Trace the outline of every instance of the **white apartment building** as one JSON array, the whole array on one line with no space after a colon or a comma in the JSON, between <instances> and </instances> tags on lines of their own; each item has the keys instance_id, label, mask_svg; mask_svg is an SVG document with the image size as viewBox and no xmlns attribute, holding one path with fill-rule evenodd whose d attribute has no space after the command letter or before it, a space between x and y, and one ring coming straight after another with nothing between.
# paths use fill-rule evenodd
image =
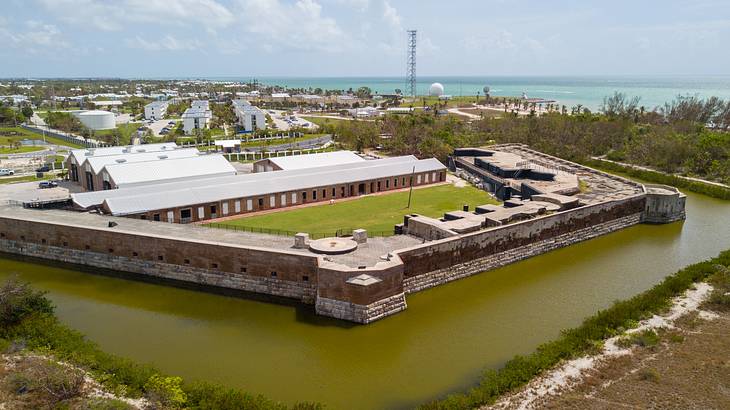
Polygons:
<instances>
[{"instance_id":1,"label":"white apartment building","mask_svg":"<svg viewBox=\"0 0 730 410\"><path fill-rule=\"evenodd\" d=\"M163 119L166 114L167 109L169 104L167 101L155 101L148 104L144 106L144 115L146 120L159 120Z\"/></svg>"},{"instance_id":2,"label":"white apartment building","mask_svg":"<svg viewBox=\"0 0 730 410\"><path fill-rule=\"evenodd\" d=\"M233 100L233 108L238 120L238 125L248 132L252 132L258 130L266 129L266 115L263 110L251 105L247 100Z\"/></svg>"},{"instance_id":3,"label":"white apartment building","mask_svg":"<svg viewBox=\"0 0 730 410\"><path fill-rule=\"evenodd\" d=\"M205 129L209 128L209 123L212 118L212 113L209 107L209 102L205 100L194 100L191 104L190 108L186 109L182 116L184 133L189 135L194 133L194 130L199 129Z\"/></svg>"}]
</instances>

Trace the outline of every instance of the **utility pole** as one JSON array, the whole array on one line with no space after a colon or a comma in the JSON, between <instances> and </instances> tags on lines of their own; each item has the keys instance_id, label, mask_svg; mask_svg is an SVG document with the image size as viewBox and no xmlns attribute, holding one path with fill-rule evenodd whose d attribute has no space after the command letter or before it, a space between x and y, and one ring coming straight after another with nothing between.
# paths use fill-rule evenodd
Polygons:
<instances>
[{"instance_id":1,"label":"utility pole","mask_svg":"<svg viewBox=\"0 0 730 410\"><path fill-rule=\"evenodd\" d=\"M415 170L415 166L413 166L412 175L411 173L410 180L410 186L408 199L408 203L407 208L410 209L411 203L412 194L413 190L413 186Z\"/></svg>"}]
</instances>

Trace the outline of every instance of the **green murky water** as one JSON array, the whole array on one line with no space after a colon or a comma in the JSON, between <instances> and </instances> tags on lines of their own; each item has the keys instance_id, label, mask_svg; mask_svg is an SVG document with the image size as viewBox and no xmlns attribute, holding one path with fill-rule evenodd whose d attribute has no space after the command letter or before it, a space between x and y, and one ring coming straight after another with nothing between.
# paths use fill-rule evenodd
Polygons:
<instances>
[{"instance_id":1,"label":"green murky water","mask_svg":"<svg viewBox=\"0 0 730 410\"><path fill-rule=\"evenodd\" d=\"M405 408L475 384L483 367L497 367L516 354L531 352L538 344L558 336L560 329L577 325L583 318L619 299L629 297L656 284L661 278L690 263L710 257L730 246L730 203L689 194L686 222L659 226L641 225L408 297L408 311L368 326L352 326L315 316L308 308L234 298L91 274L56 266L0 258L0 277L15 273L50 293L62 320L90 337L108 351L153 364L167 372L188 378L213 380L287 402L298 400L319 401L334 409Z\"/></svg>"}]
</instances>

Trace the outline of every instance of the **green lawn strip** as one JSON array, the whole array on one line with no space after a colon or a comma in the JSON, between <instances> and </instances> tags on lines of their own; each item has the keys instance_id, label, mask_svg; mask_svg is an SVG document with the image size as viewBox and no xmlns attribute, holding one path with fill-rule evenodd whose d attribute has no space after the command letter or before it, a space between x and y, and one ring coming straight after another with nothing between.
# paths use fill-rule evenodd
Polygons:
<instances>
[{"instance_id":1,"label":"green lawn strip","mask_svg":"<svg viewBox=\"0 0 730 410\"><path fill-rule=\"evenodd\" d=\"M83 335L61 323L54 313L54 308L45 295L14 279L8 279L0 290L0 336L0 345L6 348L15 346L80 367L87 371L109 391L131 397L146 397L153 400L153 408L236 409L319 409L323 407L316 403L299 403L290 407L259 395L255 395L216 384L203 382L185 382L180 378L165 375L151 365L143 364L105 352Z\"/></svg>"},{"instance_id":2,"label":"green lawn strip","mask_svg":"<svg viewBox=\"0 0 730 410\"><path fill-rule=\"evenodd\" d=\"M642 170L606 161L590 159L592 160L581 161L584 165L612 173L618 174L622 176L636 178L652 183L674 186L674 187L720 199L730 200L730 189L697 181L692 181L672 175L654 171Z\"/></svg>"},{"instance_id":3,"label":"green lawn strip","mask_svg":"<svg viewBox=\"0 0 730 410\"><path fill-rule=\"evenodd\" d=\"M471 186L457 187L450 184L413 190L411 209L407 208L408 192L399 192L365 197L349 201L338 202L332 205L327 204L231 220L219 223L225 225L315 233L333 233L339 229L366 229L372 233L392 234L394 225L403 222L403 215L416 213L432 217L442 217L444 212L460 210L463 204L468 204L471 210L478 205L498 202L485 192Z\"/></svg>"},{"instance_id":4,"label":"green lawn strip","mask_svg":"<svg viewBox=\"0 0 730 410\"><path fill-rule=\"evenodd\" d=\"M524 356L519 355L510 360L500 370L487 370L482 376L479 385L466 392L450 395L445 398L422 405L420 409L461 409L474 408L493 403L501 396L517 390L542 373L558 365L561 361L570 359L595 352L606 339L621 334L627 329L636 326L638 321L648 318L665 310L670 306L672 298L680 295L691 287L695 283L706 279L718 271L718 265L730 266L730 250L726 250L717 257L709 260L688 266L669 276L656 286L630 299L616 302L610 307L586 319L580 326L563 331L561 337L556 340L539 345L534 353Z\"/></svg>"},{"instance_id":5,"label":"green lawn strip","mask_svg":"<svg viewBox=\"0 0 730 410\"><path fill-rule=\"evenodd\" d=\"M20 127L0 127L0 145L9 145L11 141L26 139L43 140L43 134L39 132L30 131ZM46 134L45 140L50 144L67 146L73 148L82 148L82 145L66 141ZM1 135L6 132L15 132L21 135L12 136Z\"/></svg>"},{"instance_id":6,"label":"green lawn strip","mask_svg":"<svg viewBox=\"0 0 730 410\"><path fill-rule=\"evenodd\" d=\"M45 180L56 179L57 177L56 175L49 173L44 173L44 175L42 178L38 178L34 175L21 176L17 177L6 177L0 178L0 184L7 184L25 182L32 182L36 181L39 182Z\"/></svg>"},{"instance_id":7,"label":"green lawn strip","mask_svg":"<svg viewBox=\"0 0 730 410\"><path fill-rule=\"evenodd\" d=\"M46 149L41 146L21 146L17 148L11 148L8 146L0 146L0 154L12 154L25 153L39 151Z\"/></svg>"}]
</instances>

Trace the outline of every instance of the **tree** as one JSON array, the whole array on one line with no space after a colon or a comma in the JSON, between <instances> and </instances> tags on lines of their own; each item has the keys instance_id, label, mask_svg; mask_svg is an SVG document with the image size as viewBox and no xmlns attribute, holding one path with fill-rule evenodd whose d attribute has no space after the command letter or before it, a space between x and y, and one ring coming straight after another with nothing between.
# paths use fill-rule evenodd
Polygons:
<instances>
[{"instance_id":1,"label":"tree","mask_svg":"<svg viewBox=\"0 0 730 410\"><path fill-rule=\"evenodd\" d=\"M33 115L33 111L31 107L26 105L27 106L22 107L21 112L27 119L30 119Z\"/></svg>"},{"instance_id":2,"label":"tree","mask_svg":"<svg viewBox=\"0 0 730 410\"><path fill-rule=\"evenodd\" d=\"M359 87L355 93L355 95L359 98L363 99L367 99L371 98L372 94L372 90L369 87L365 86L361 86L363 87Z\"/></svg>"}]
</instances>

